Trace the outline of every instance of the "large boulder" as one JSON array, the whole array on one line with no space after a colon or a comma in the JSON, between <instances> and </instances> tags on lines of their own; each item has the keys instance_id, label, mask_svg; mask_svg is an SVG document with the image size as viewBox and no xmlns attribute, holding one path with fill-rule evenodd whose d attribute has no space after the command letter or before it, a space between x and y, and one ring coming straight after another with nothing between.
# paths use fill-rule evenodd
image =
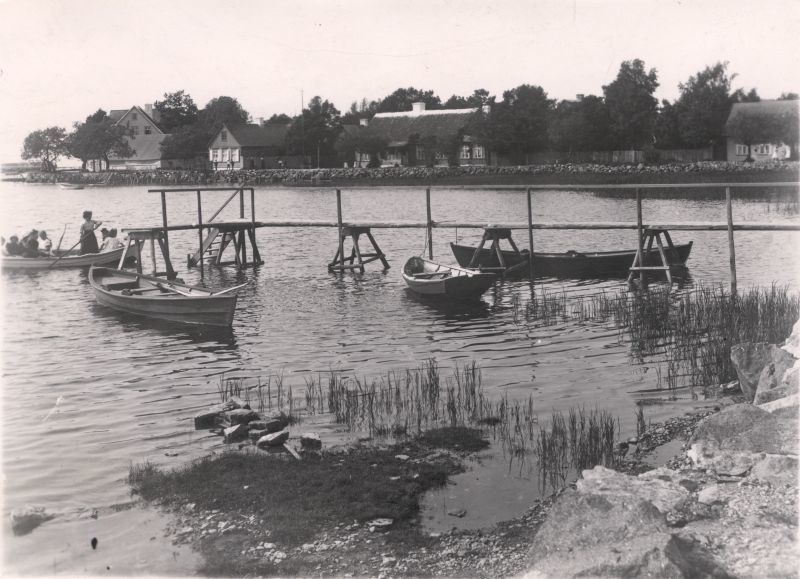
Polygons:
<instances>
[{"instance_id":1,"label":"large boulder","mask_svg":"<svg viewBox=\"0 0 800 579\"><path fill-rule=\"evenodd\" d=\"M786 341L782 348L787 352L791 354L796 358L800 359L800 320L798 320L793 327L792 333Z\"/></svg>"},{"instance_id":2,"label":"large boulder","mask_svg":"<svg viewBox=\"0 0 800 579\"><path fill-rule=\"evenodd\" d=\"M584 471L584 477L573 491L568 491L559 497L536 536L528 556L531 567L530 576L543 577L592 576L724 577L729 576L706 547L691 535L669 528L663 509L667 510L683 502L689 493L680 485L657 478L645 480L597 467L591 471ZM647 486L659 486L657 491Z\"/></svg>"},{"instance_id":3,"label":"large boulder","mask_svg":"<svg viewBox=\"0 0 800 579\"><path fill-rule=\"evenodd\" d=\"M33 505L24 505L26 506L12 510L10 514L11 524L12 530L15 535L24 535L31 532L40 525L54 518L55 515L46 511L44 507Z\"/></svg>"},{"instance_id":4,"label":"large boulder","mask_svg":"<svg viewBox=\"0 0 800 579\"><path fill-rule=\"evenodd\" d=\"M798 392L798 376L800 369L794 370L794 366L798 361L793 355L774 345L769 349L769 359L760 373L753 404L760 404L776 400Z\"/></svg>"},{"instance_id":5,"label":"large boulder","mask_svg":"<svg viewBox=\"0 0 800 579\"><path fill-rule=\"evenodd\" d=\"M718 473L740 476L744 475L767 454L794 455L797 451L797 415L790 411L778 411L771 413L763 409L747 404L739 404L727 408L721 412L710 416L699 423L690 442L691 447L688 454L696 466L712 470Z\"/></svg>"},{"instance_id":6,"label":"large boulder","mask_svg":"<svg viewBox=\"0 0 800 579\"><path fill-rule=\"evenodd\" d=\"M747 397L748 401L752 401L756 393L759 377L762 371L770 359L770 351L772 346L765 342L746 342L734 345L731 349L731 360L736 370L742 392Z\"/></svg>"}]
</instances>

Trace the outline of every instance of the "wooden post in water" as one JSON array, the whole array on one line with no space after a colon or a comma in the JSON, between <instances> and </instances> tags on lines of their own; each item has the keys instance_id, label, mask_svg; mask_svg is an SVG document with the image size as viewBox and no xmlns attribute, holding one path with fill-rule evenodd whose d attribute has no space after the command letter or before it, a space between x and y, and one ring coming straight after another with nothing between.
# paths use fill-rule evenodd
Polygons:
<instances>
[{"instance_id":1,"label":"wooden post in water","mask_svg":"<svg viewBox=\"0 0 800 579\"><path fill-rule=\"evenodd\" d=\"M199 250L199 262L201 273L201 277L204 277L204 262L203 247L204 235L201 200L201 192L198 188L197 193L198 226Z\"/></svg>"},{"instance_id":2,"label":"wooden post in water","mask_svg":"<svg viewBox=\"0 0 800 579\"><path fill-rule=\"evenodd\" d=\"M344 243L343 230L342 213L341 190L336 188L337 208L338 241L339 255L341 263L340 271L344 272Z\"/></svg>"},{"instance_id":3,"label":"wooden post in water","mask_svg":"<svg viewBox=\"0 0 800 579\"><path fill-rule=\"evenodd\" d=\"M529 248L529 273L531 284L533 284L534 278L534 248L533 239L532 216L532 190L528 187L527 194L528 226Z\"/></svg>"},{"instance_id":4,"label":"wooden post in water","mask_svg":"<svg viewBox=\"0 0 800 579\"><path fill-rule=\"evenodd\" d=\"M644 264L643 228L641 189L637 186L636 191L637 219L637 236L638 240L637 249L640 257L639 266L643 268ZM639 277L640 285L643 289L645 280L645 271L640 269L639 272Z\"/></svg>"},{"instance_id":5,"label":"wooden post in water","mask_svg":"<svg viewBox=\"0 0 800 579\"><path fill-rule=\"evenodd\" d=\"M734 298L737 294L737 281L735 257L734 234L733 228L732 205L732 200L730 187L725 187L726 197L727 225L729 249L729 253L731 280L731 294Z\"/></svg>"},{"instance_id":6,"label":"wooden post in water","mask_svg":"<svg viewBox=\"0 0 800 579\"><path fill-rule=\"evenodd\" d=\"M429 259L433 260L432 233L433 224L432 221L431 202L431 198L430 187L426 188L426 197L427 219L427 240Z\"/></svg>"},{"instance_id":7,"label":"wooden post in water","mask_svg":"<svg viewBox=\"0 0 800 579\"><path fill-rule=\"evenodd\" d=\"M250 188L251 198L251 219L252 223L255 223L255 215L254 194L254 188Z\"/></svg>"},{"instance_id":8,"label":"wooden post in water","mask_svg":"<svg viewBox=\"0 0 800 579\"><path fill-rule=\"evenodd\" d=\"M243 187L239 189L240 211L240 218L244 220L245 214L244 195L244 191Z\"/></svg>"},{"instance_id":9,"label":"wooden post in water","mask_svg":"<svg viewBox=\"0 0 800 579\"><path fill-rule=\"evenodd\" d=\"M166 204L166 192L161 190L162 220L164 229L163 234L164 244L164 248L166 252L164 256L167 262L170 262L169 248L168 225L167 213Z\"/></svg>"}]
</instances>

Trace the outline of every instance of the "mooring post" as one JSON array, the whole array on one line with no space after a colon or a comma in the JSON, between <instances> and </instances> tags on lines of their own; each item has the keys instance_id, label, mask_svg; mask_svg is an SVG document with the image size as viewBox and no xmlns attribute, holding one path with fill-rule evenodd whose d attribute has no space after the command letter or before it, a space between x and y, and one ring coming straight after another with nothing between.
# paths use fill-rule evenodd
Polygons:
<instances>
[{"instance_id":1,"label":"mooring post","mask_svg":"<svg viewBox=\"0 0 800 579\"><path fill-rule=\"evenodd\" d=\"M166 252L164 256L167 262L170 262L169 248L168 225L167 213L166 204L166 192L162 190L160 193L161 195L162 214L163 230L164 247Z\"/></svg>"},{"instance_id":2,"label":"mooring post","mask_svg":"<svg viewBox=\"0 0 800 579\"><path fill-rule=\"evenodd\" d=\"M255 215L254 194L254 188L250 188L251 204L251 220L254 225L255 223Z\"/></svg>"},{"instance_id":3,"label":"mooring post","mask_svg":"<svg viewBox=\"0 0 800 579\"><path fill-rule=\"evenodd\" d=\"M432 234L433 224L432 219L430 186L426 190L426 197L427 219L427 237L428 251L429 259L433 260Z\"/></svg>"},{"instance_id":4,"label":"mooring post","mask_svg":"<svg viewBox=\"0 0 800 579\"><path fill-rule=\"evenodd\" d=\"M338 241L339 247L339 255L341 262L340 267L340 271L344 271L344 243L343 230L342 213L341 190L336 188L337 208Z\"/></svg>"},{"instance_id":5,"label":"mooring post","mask_svg":"<svg viewBox=\"0 0 800 579\"><path fill-rule=\"evenodd\" d=\"M239 189L240 211L240 219L244 219L245 215L244 194L244 189L243 187Z\"/></svg>"},{"instance_id":6,"label":"mooring post","mask_svg":"<svg viewBox=\"0 0 800 579\"><path fill-rule=\"evenodd\" d=\"M636 191L637 219L637 230L638 244L637 246L639 258L638 267L644 267L643 227L641 191L637 186ZM645 273L643 269L639 269L639 278L641 287L644 287Z\"/></svg>"},{"instance_id":7,"label":"mooring post","mask_svg":"<svg viewBox=\"0 0 800 579\"><path fill-rule=\"evenodd\" d=\"M725 187L726 197L727 225L729 249L729 253L731 280L731 295L736 298L737 292L737 281L735 257L734 234L733 226L732 205L731 191L730 187Z\"/></svg>"},{"instance_id":8,"label":"mooring post","mask_svg":"<svg viewBox=\"0 0 800 579\"><path fill-rule=\"evenodd\" d=\"M532 189L528 187L527 194L528 226L529 248L529 272L531 283L533 285L534 275L534 251L532 221Z\"/></svg>"},{"instance_id":9,"label":"mooring post","mask_svg":"<svg viewBox=\"0 0 800 579\"><path fill-rule=\"evenodd\" d=\"M198 250L200 268L201 272L201 277L204 277L204 261L203 248L204 236L202 212L201 199L201 191L198 189L196 193L197 195L198 224L199 252Z\"/></svg>"}]
</instances>

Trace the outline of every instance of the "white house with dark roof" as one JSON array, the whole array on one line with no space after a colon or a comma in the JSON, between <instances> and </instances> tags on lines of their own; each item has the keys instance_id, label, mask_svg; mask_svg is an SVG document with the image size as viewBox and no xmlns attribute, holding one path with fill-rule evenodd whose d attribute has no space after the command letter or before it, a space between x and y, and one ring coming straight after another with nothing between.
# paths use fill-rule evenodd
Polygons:
<instances>
[{"instance_id":1,"label":"white house with dark roof","mask_svg":"<svg viewBox=\"0 0 800 579\"><path fill-rule=\"evenodd\" d=\"M254 124L229 125L224 124L214 137L209 145L209 160L215 169L265 169L283 167L285 148L284 144L290 125L266 124L268 125Z\"/></svg>"},{"instance_id":2,"label":"white house with dark roof","mask_svg":"<svg viewBox=\"0 0 800 579\"><path fill-rule=\"evenodd\" d=\"M433 163L437 165L448 165L454 156L457 165L488 165L488 155L485 146L467 133L469 124L477 112L475 108L427 110L424 102L413 103L411 111L379 113L375 114L363 130L365 134L383 139L387 142L387 151L381 156L383 165L396 166L424 165ZM357 163L362 164L368 161L368 156L356 154Z\"/></svg>"},{"instance_id":3,"label":"white house with dark roof","mask_svg":"<svg viewBox=\"0 0 800 579\"><path fill-rule=\"evenodd\" d=\"M798 111L800 107L800 101L794 100L763 100L757 102L737 103L733 104L727 120L725 129L726 145L726 157L728 161L745 161L748 156L748 147L729 135L728 127L733 120L742 115L764 114L778 118L785 122L798 122ZM753 160L770 160L775 159L784 160L792 156L791 144L783 143L775 138L775 142L754 144L751 148L750 155ZM796 149L793 156L797 157Z\"/></svg>"}]
</instances>

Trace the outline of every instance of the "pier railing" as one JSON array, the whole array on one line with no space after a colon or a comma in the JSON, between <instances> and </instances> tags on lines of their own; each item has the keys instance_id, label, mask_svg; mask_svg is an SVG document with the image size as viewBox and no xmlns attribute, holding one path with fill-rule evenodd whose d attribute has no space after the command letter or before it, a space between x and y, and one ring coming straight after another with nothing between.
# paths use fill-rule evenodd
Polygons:
<instances>
[{"instance_id":1,"label":"pier railing","mask_svg":"<svg viewBox=\"0 0 800 579\"><path fill-rule=\"evenodd\" d=\"M646 227L682 231L728 231L728 238L731 284L731 293L737 292L734 231L800 231L800 224L755 222L733 223L732 190L746 188L799 188L798 182L721 183L574 185L466 185L426 187L426 221L347 221L342 212L342 189L336 188L336 220L281 220L259 221L255 220L255 195L253 187L154 189L148 191L161 194L163 232L199 229L200 248L203 241L203 230L215 227L218 223L213 221L230 201L238 195L240 203L240 221L245 221L245 191L250 192L250 217L247 222L252 228L273 227L334 227L339 229L339 251L343 255L342 230L346 227L383 229L426 228L429 258L433 258L433 229L501 228L528 231L529 251L533 254L534 245L533 230L637 230L637 249L643 253L644 233ZM533 193L538 190L561 190L568 191L591 190L626 190L635 192L637 218L635 222L533 222ZM525 191L527 195L527 222L452 221L438 222L433 218L431 203L431 189ZM657 190L688 189L725 190L726 220L717 222L645 222L642 208L643 192ZM166 193L192 192L197 195L198 223L169 225L167 217ZM230 192L231 194L211 218L204 222L202 214L202 196L203 192ZM420 190L419 186L397 186L392 188L407 190L411 189ZM349 190L372 189L368 186L351 186ZM532 279L535 260L529 260Z\"/></svg>"}]
</instances>

